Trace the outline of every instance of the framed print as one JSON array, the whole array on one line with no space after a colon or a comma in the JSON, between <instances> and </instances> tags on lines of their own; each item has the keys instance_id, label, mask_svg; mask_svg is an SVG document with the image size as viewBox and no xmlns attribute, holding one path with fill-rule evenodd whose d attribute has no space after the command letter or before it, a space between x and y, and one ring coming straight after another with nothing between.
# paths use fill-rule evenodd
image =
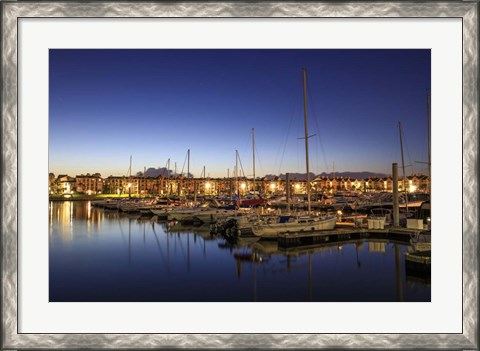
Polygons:
<instances>
[{"instance_id":1,"label":"framed print","mask_svg":"<svg viewBox=\"0 0 480 351\"><path fill-rule=\"evenodd\" d=\"M325 348L478 349L478 2L366 3L304 2L230 3L20 2L2 2L2 275L2 345L3 349L82 348Z\"/></svg>"}]
</instances>

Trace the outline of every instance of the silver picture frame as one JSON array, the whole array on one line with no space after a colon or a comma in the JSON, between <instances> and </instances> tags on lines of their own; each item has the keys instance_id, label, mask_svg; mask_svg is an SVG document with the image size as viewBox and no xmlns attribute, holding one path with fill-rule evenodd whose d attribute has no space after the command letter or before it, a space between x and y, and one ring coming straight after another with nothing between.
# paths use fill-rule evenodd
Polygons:
<instances>
[{"instance_id":1,"label":"silver picture frame","mask_svg":"<svg viewBox=\"0 0 480 351\"><path fill-rule=\"evenodd\" d=\"M1 3L2 53L2 211L1 219L2 286L2 349L42 349L135 348L140 349L167 348L210 349L214 348L239 349L338 348L455 349L478 349L478 275L479 271L478 208L478 94L478 33L479 27L478 2L445 1L403 2L272 2L224 3L178 2L162 3L90 2L72 3L30 1L26 2L5 1ZM18 70L18 20L23 17L357 17L407 18L450 17L461 18L463 22L463 217L463 333L454 334L227 334L18 334L18 284L17 280L18 268L18 197L17 139L18 111L17 104Z\"/></svg>"}]
</instances>

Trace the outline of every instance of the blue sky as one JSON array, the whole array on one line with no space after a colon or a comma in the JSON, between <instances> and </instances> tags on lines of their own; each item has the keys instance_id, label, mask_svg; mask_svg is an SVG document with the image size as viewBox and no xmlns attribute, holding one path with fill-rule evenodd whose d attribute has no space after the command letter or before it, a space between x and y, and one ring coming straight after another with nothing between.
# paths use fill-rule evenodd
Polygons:
<instances>
[{"instance_id":1,"label":"blue sky","mask_svg":"<svg viewBox=\"0 0 480 351\"><path fill-rule=\"evenodd\" d=\"M337 171L369 171L390 174L393 161L401 164L398 122L402 122L407 173L418 172L428 174L426 165L415 161L428 162L427 125L427 94L430 90L430 50L203 50L150 50L122 50L51 49L49 64L49 172L73 175L99 172L103 176L127 174L132 154L132 173L151 167L164 167L170 158L172 170L176 162L178 171L187 169L185 162L187 150L191 149L190 172L198 178L205 167L207 175L220 178L232 173L237 149L246 175L252 176L252 128L255 128L256 160L256 176L305 171L304 129L303 124L303 95L302 66L307 70L307 100L309 120L310 148L310 170L315 173Z\"/></svg>"}]
</instances>

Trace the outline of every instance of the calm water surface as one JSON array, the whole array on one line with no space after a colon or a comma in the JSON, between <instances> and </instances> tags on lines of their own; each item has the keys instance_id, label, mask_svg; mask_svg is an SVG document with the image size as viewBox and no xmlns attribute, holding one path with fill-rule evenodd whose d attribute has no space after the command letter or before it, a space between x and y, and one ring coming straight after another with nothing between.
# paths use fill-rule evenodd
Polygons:
<instances>
[{"instance_id":1,"label":"calm water surface","mask_svg":"<svg viewBox=\"0 0 480 351\"><path fill-rule=\"evenodd\" d=\"M231 244L221 237L210 235L208 227L183 226L173 222L157 222L93 207L89 202L51 202L49 206L50 216L49 249L49 295L52 302L77 302L81 301L116 302L138 301L159 302L181 302L300 301L332 302L337 301L430 301L431 291L429 278L408 275L405 271L404 256L408 246L383 240L372 240L284 249L278 248L276 242L260 241L253 243Z\"/></svg>"}]
</instances>

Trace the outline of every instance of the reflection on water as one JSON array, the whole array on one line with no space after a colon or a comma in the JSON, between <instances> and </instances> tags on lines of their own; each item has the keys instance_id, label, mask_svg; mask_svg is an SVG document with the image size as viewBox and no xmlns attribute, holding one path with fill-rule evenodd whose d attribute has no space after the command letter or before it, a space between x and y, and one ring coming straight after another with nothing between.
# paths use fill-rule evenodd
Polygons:
<instances>
[{"instance_id":1,"label":"reflection on water","mask_svg":"<svg viewBox=\"0 0 480 351\"><path fill-rule=\"evenodd\" d=\"M205 301L286 301L430 301L430 280L424 277L412 277L405 274L404 254L407 249L407 245L383 240L349 240L341 242L292 248L280 248L275 241L261 241L257 239L250 239L232 243L219 236L212 236L208 226L183 226L179 223L153 220L92 207L89 202L51 202L49 207L50 225L49 241L50 301L163 301L167 302L180 301L200 302Z\"/></svg>"}]
</instances>

